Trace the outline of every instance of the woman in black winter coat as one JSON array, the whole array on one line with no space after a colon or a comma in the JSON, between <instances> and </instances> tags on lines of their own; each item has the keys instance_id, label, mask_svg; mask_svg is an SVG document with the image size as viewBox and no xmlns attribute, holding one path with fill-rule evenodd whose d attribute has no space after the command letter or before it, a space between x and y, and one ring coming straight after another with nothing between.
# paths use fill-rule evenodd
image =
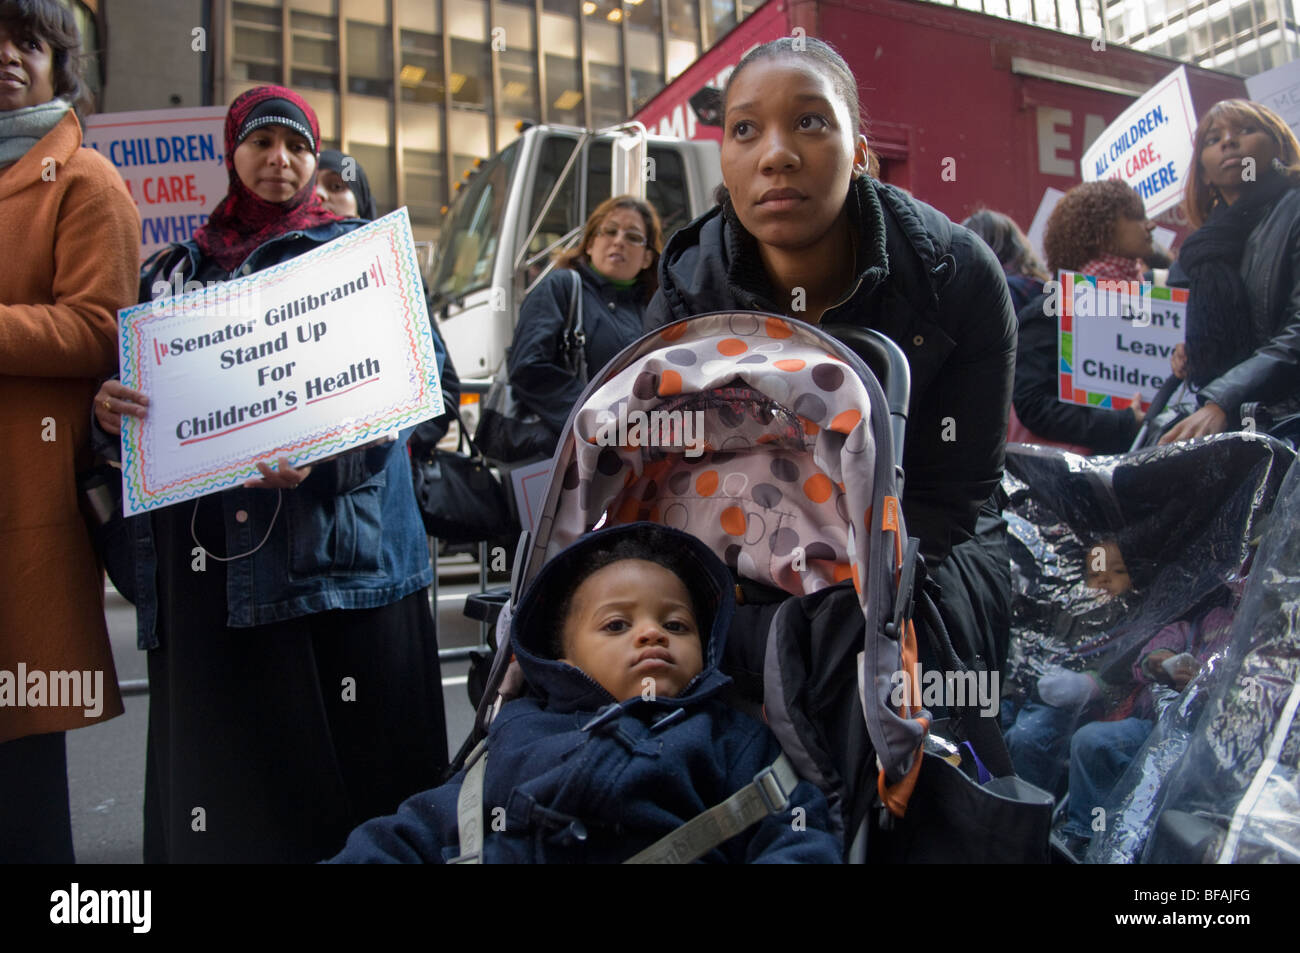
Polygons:
<instances>
[{"instance_id":1,"label":"woman in black winter coat","mask_svg":"<svg viewBox=\"0 0 1300 953\"><path fill-rule=\"evenodd\" d=\"M1200 227L1182 245L1177 263L1190 285L1186 343L1172 357L1173 372L1198 388L1199 409L1164 434L1161 444L1246 427L1266 428L1269 421L1300 412L1300 144L1285 122L1269 108L1243 99L1217 103L1199 122L1195 139L1197 160L1187 186L1185 209L1190 222Z\"/></svg>"},{"instance_id":2,"label":"woman in black winter coat","mask_svg":"<svg viewBox=\"0 0 1300 953\"><path fill-rule=\"evenodd\" d=\"M1006 276L1014 312L1018 312L1043 291L1044 284L1050 277L1022 230L1010 216L988 209L980 209L965 219L961 224L975 233L987 244L997 257Z\"/></svg>"},{"instance_id":3,"label":"woman in black winter coat","mask_svg":"<svg viewBox=\"0 0 1300 953\"><path fill-rule=\"evenodd\" d=\"M864 325L885 333L901 347L910 365L912 389L904 455L906 488L902 503L909 533L920 538L923 555L944 589L941 608L962 654L996 666L1004 659L1008 634L1009 574L1004 527L991 500L1001 479L1015 349L1014 323L1002 270L987 245L934 209L869 176L872 157L858 128L861 116L856 82L840 55L820 40L785 38L758 47L741 61L726 87L721 169L727 192L724 203L674 234L660 269L660 292L651 303L646 326L653 328L687 316L728 309L767 311L815 323Z\"/></svg>"},{"instance_id":4,"label":"woman in black winter coat","mask_svg":"<svg viewBox=\"0 0 1300 953\"><path fill-rule=\"evenodd\" d=\"M545 451L552 449L587 381L569 367L565 358L565 329L573 302L574 278L577 274L583 294L581 316L587 374L594 375L620 351L641 336L646 304L657 289L656 268L663 243L659 218L652 206L631 196L615 196L601 203L588 218L580 245L560 255L553 270L536 285L523 301L508 361L511 387L525 408L537 414L552 436Z\"/></svg>"}]
</instances>

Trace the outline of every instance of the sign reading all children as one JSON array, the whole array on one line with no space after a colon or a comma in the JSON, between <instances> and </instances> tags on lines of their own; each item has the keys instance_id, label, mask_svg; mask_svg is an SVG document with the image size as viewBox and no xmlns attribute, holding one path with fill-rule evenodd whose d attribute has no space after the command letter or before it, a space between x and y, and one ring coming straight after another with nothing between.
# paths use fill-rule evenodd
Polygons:
<instances>
[{"instance_id":1,"label":"sign reading all children","mask_svg":"<svg viewBox=\"0 0 1300 953\"><path fill-rule=\"evenodd\" d=\"M119 351L122 383L150 397L147 419L123 418L124 511L133 514L225 489L259 476L255 463L286 456L297 466L343 452L443 412L431 331L407 211L403 208L295 259L235 281L182 287L154 287L155 300L119 312Z\"/></svg>"},{"instance_id":2,"label":"sign reading all children","mask_svg":"<svg viewBox=\"0 0 1300 953\"><path fill-rule=\"evenodd\" d=\"M223 131L227 107L193 108L98 114L86 118L85 144L103 154L117 168L140 211L142 223L141 261L168 243L188 240L203 223L228 190L228 175L224 166Z\"/></svg>"},{"instance_id":3,"label":"sign reading all children","mask_svg":"<svg viewBox=\"0 0 1300 953\"><path fill-rule=\"evenodd\" d=\"M1080 163L1084 181L1119 179L1131 185L1143 200L1148 217L1153 217L1182 202L1186 176L1191 168L1196 121L1185 69L1181 67L1156 84L1115 120L1084 153Z\"/></svg>"},{"instance_id":4,"label":"sign reading all children","mask_svg":"<svg viewBox=\"0 0 1300 953\"><path fill-rule=\"evenodd\" d=\"M1146 405L1171 373L1170 360L1177 344L1184 340L1188 294L1185 290L1155 287L1145 282L1111 281L1071 272L1061 272L1056 290L1049 299L1049 306L1059 308L1059 397L1063 402L1114 409L1128 408L1134 394L1140 392Z\"/></svg>"}]
</instances>

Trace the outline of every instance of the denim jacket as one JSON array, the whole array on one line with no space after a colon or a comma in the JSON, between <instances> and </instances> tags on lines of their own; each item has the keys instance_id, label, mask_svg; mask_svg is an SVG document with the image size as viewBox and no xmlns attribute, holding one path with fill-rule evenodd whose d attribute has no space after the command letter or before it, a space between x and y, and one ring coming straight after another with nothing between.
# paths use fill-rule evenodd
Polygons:
<instances>
[{"instance_id":1,"label":"denim jacket","mask_svg":"<svg viewBox=\"0 0 1300 953\"><path fill-rule=\"evenodd\" d=\"M414 496L406 444L409 428L395 442L348 452L314 466L307 480L294 491L233 488L203 499L203 506L221 506L225 540L200 540L212 555L224 556L252 551L271 530L265 544L253 554L227 563L227 626L246 627L276 622L332 609L372 608L386 605L432 583L426 536ZM156 554L150 513L126 519L116 545L129 548L132 566L124 568L126 579L113 578L137 610L137 639L140 650L157 648ZM295 257L365 224L358 219L278 235L254 250L230 278L249 274ZM186 279L196 274L211 278L212 262L206 262L193 241L172 245L146 262L141 277L142 301L151 298L154 281L166 280L179 264ZM95 428L96 444L103 455L116 458L120 451L118 440ZM435 335L436 358L440 372L446 355ZM188 552L168 554L168 558L192 559ZM194 500L175 505L193 508Z\"/></svg>"}]
</instances>

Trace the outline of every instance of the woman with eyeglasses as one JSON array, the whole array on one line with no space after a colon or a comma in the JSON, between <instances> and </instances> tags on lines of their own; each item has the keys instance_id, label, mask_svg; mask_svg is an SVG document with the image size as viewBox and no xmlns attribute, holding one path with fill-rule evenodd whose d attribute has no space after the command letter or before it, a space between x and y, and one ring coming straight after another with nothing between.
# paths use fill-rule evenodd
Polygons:
<instances>
[{"instance_id":1,"label":"woman with eyeglasses","mask_svg":"<svg viewBox=\"0 0 1300 953\"><path fill-rule=\"evenodd\" d=\"M555 268L528 294L522 305L508 362L511 387L524 407L538 415L552 437L541 452L550 453L587 382L573 372L565 358L565 329L573 302L575 271L580 279L585 359L589 374L594 374L621 350L642 335L645 309L658 286L657 265L662 245L661 225L656 211L645 202L625 195L603 201L588 218L580 244L557 256Z\"/></svg>"}]
</instances>

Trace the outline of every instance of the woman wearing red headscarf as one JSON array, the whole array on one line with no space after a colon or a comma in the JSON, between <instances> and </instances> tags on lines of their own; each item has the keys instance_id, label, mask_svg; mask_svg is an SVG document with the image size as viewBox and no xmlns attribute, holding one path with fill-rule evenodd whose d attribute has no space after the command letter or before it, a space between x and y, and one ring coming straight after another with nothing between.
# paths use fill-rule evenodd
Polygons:
<instances>
[{"instance_id":1,"label":"woman wearing red headscarf","mask_svg":"<svg viewBox=\"0 0 1300 953\"><path fill-rule=\"evenodd\" d=\"M351 828L369 817L390 812L409 794L436 784L447 759L436 637L427 594L431 574L403 439L296 468L285 458L258 464L262 476L241 487L130 519L134 590L140 647L149 651L150 715L145 802L145 860L178 862L316 861L337 852ZM246 91L230 107L224 131L230 190L192 241L170 246L147 262L141 276L142 301L157 287L239 277L296 257L365 223L338 217L321 206L314 191L320 132L311 106L290 90L271 86ZM148 398L109 380L96 396L96 421L106 434L119 434L122 414L145 417Z\"/></svg>"}]
</instances>

